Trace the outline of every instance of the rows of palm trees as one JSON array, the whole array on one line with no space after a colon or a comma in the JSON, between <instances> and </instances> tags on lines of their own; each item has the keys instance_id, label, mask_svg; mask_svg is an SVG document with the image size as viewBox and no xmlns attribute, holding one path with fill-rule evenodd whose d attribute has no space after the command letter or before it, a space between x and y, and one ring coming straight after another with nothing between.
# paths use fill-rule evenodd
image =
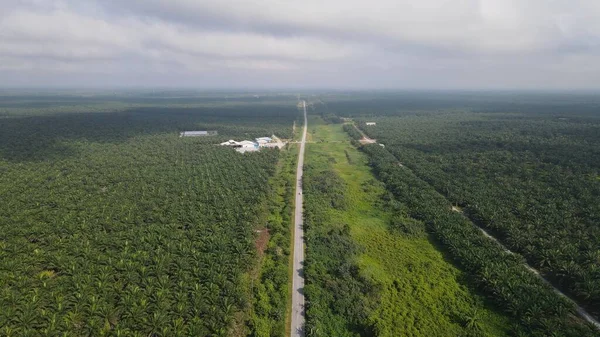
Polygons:
<instances>
[{"instance_id":1,"label":"rows of palm trees","mask_svg":"<svg viewBox=\"0 0 600 337\"><path fill-rule=\"evenodd\" d=\"M586 322L577 318L573 304L562 298L525 267L520 256L507 253L498 245L484 236L476 228L468 219L450 209L450 202L426 182L417 177L412 171L398 165L398 159L387 150L377 145L367 145L362 148L368 155L374 171L398 200L407 206L411 217L424 221L435 238L458 265L470 275L471 280L503 311L514 318L513 334L521 336L600 336L599 332Z\"/></svg>"},{"instance_id":2,"label":"rows of palm trees","mask_svg":"<svg viewBox=\"0 0 600 337\"><path fill-rule=\"evenodd\" d=\"M548 114L509 115L453 114L441 116L389 118L380 127L366 130L390 145L389 149L402 161L452 202L462 206L469 218L493 233L510 249L521 254L557 286L585 305L594 315L600 315L600 184L598 177L600 163L600 120L597 116L579 115L573 111L567 119Z\"/></svg>"},{"instance_id":3,"label":"rows of palm trees","mask_svg":"<svg viewBox=\"0 0 600 337\"><path fill-rule=\"evenodd\" d=\"M17 155L0 159L0 306L0 336L224 336L229 333L235 313L247 309L251 295L243 277L255 260L254 227L261 210L260 203L267 196L269 179L273 174L280 153L274 149L243 155L198 139L181 139L172 135L157 134L140 136L112 142L65 141L77 155L40 160L21 161Z\"/></svg>"}]
</instances>

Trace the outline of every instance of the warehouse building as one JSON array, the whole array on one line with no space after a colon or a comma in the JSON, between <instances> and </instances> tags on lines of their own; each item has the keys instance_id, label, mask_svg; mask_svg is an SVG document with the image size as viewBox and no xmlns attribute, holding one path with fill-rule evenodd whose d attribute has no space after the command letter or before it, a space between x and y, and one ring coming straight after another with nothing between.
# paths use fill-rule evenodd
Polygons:
<instances>
[{"instance_id":1,"label":"warehouse building","mask_svg":"<svg viewBox=\"0 0 600 337\"><path fill-rule=\"evenodd\" d=\"M180 132L180 137L196 137L213 136L218 134L218 132L216 131L182 131L184 132Z\"/></svg>"}]
</instances>

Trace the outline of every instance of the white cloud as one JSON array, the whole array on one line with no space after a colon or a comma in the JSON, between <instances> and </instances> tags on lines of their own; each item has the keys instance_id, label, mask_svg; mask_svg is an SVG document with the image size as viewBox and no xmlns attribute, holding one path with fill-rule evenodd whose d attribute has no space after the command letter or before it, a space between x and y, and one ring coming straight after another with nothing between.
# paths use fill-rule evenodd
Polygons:
<instances>
[{"instance_id":1,"label":"white cloud","mask_svg":"<svg viewBox=\"0 0 600 337\"><path fill-rule=\"evenodd\" d=\"M548 78L569 79L568 85L591 85L591 78L600 75L600 3L594 0L346 0L264 1L230 0L5 0L0 3L0 60L5 60L0 71L11 71L13 76L21 72L34 81L37 73L45 71L79 73L82 78L100 73L115 74L154 73L157 79L166 74L178 76L186 83L194 83L200 73L214 76L245 77L275 85L284 79L296 82L299 76L316 81L315 86L355 84L375 87L379 83L404 86L414 83L432 84L457 82L472 86L487 85L497 78L508 84L507 73L515 76L514 85L538 83L546 86ZM467 80L455 79L467 73L471 74ZM436 73L447 78L435 78ZM420 72L424 78L415 79Z\"/></svg>"},{"instance_id":2,"label":"white cloud","mask_svg":"<svg viewBox=\"0 0 600 337\"><path fill-rule=\"evenodd\" d=\"M262 35L254 33L240 33L205 31L196 31L185 29L179 29L171 25L161 23L149 24L138 23L136 30L146 33L141 38L148 45L158 44L164 47L185 53L210 55L237 58L241 57L258 58L268 58L313 61L343 58L354 51L352 47L335 43L328 43L317 38L295 37L286 38Z\"/></svg>"},{"instance_id":3,"label":"white cloud","mask_svg":"<svg viewBox=\"0 0 600 337\"><path fill-rule=\"evenodd\" d=\"M128 8L138 14L161 17L166 20L186 20L190 25L225 27L232 29L255 30L275 34L279 31L321 36L325 35L364 40L390 40L399 43L411 43L437 48L460 47L472 52L530 52L556 47L565 36L576 38L568 35L578 31L593 30L593 34L600 34L596 18L600 17L600 9L595 0L410 0L380 0L376 1L356 0L316 0L294 1L266 0L258 2L242 0L221 0L217 2L205 0L136 0L110 2L119 9ZM573 26L562 32L559 27L564 18L570 18Z\"/></svg>"},{"instance_id":4,"label":"white cloud","mask_svg":"<svg viewBox=\"0 0 600 337\"><path fill-rule=\"evenodd\" d=\"M136 18L121 18L110 21L99 18L92 18L65 10L54 10L48 13L37 13L18 10L2 19L0 23L0 53L16 56L20 55L28 57L35 55L62 58L99 58L116 57L125 53L137 53L139 57L144 57L149 52L160 50L167 50L183 54L220 57L226 59L251 58L308 61L319 61L343 58L353 52L354 47L346 44L342 45L312 37L278 37L248 32L243 33L192 29L179 24Z\"/></svg>"}]
</instances>

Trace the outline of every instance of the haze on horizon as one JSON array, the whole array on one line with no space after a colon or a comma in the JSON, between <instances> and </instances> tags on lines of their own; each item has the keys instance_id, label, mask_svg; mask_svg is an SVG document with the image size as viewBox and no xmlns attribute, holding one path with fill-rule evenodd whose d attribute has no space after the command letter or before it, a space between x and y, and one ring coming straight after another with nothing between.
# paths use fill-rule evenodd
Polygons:
<instances>
[{"instance_id":1,"label":"haze on horizon","mask_svg":"<svg viewBox=\"0 0 600 337\"><path fill-rule=\"evenodd\" d=\"M0 87L95 87L118 86L220 88L237 87L428 89L600 89L600 2L595 0L389 0L367 1L363 0L297 1L266 0L258 2L239 0L3 0L0 4Z\"/></svg>"}]
</instances>

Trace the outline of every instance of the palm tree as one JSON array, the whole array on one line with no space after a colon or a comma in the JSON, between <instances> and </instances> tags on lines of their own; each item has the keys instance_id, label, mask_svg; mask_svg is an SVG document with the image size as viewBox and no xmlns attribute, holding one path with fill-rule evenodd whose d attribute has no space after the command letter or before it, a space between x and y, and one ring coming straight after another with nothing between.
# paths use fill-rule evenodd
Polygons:
<instances>
[{"instance_id":1,"label":"palm tree","mask_svg":"<svg viewBox=\"0 0 600 337\"><path fill-rule=\"evenodd\" d=\"M479 331L483 328L481 328L481 324L482 316L480 311L476 308L469 313L465 316L464 321L464 326L469 330L474 330Z\"/></svg>"},{"instance_id":2,"label":"palm tree","mask_svg":"<svg viewBox=\"0 0 600 337\"><path fill-rule=\"evenodd\" d=\"M600 280L589 275L590 274L585 274L582 281L576 283L576 289L577 295L582 298L587 299L598 298L600 295Z\"/></svg>"}]
</instances>

